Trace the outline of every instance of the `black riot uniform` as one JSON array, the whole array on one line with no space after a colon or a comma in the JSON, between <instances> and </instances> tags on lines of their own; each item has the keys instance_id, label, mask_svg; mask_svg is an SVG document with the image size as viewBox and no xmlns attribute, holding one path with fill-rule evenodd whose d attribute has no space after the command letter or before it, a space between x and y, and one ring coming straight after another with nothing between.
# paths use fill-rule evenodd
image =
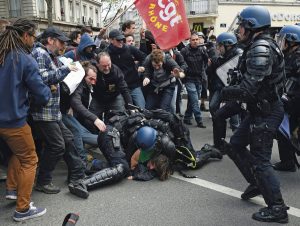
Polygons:
<instances>
[{"instance_id":1,"label":"black riot uniform","mask_svg":"<svg viewBox=\"0 0 300 226\"><path fill-rule=\"evenodd\" d=\"M298 121L300 117L300 47L299 44L297 48L290 52L284 51L286 78L287 78L286 87L286 96L283 98L285 107L285 111L288 113L289 117L290 131L294 131L299 125ZM291 171L295 173L297 164L299 168L299 164L295 154L298 150L296 148L282 133L278 132L277 136L279 153L281 162L275 163L273 167L275 170L284 171Z\"/></svg>"},{"instance_id":2,"label":"black riot uniform","mask_svg":"<svg viewBox=\"0 0 300 226\"><path fill-rule=\"evenodd\" d=\"M192 145L187 127L183 123L177 116L163 110L142 110L138 111L115 112L111 110L108 115L107 128L105 132L99 132L98 141L99 148L109 163L110 167L99 171L82 180L76 184L69 185L70 192L82 198L87 198L88 194L87 190L89 190L118 182L128 175L129 171L129 163L131 158L135 151L139 148L136 144L135 139L138 129L144 126L148 126L157 130L157 134L154 148L157 155L162 154L168 157L171 164L174 164L182 152L185 158L188 158L187 153L191 154L190 159L180 159L180 164L186 164L190 168L198 168L205 164L209 158L213 158L222 159L221 153L217 150L208 145L204 146L197 154ZM138 167L138 170L134 170L134 177L139 180L149 180L155 176L146 171L145 167ZM176 152L179 148L180 153ZM189 160L192 162L187 162Z\"/></svg>"},{"instance_id":3,"label":"black riot uniform","mask_svg":"<svg viewBox=\"0 0 300 226\"><path fill-rule=\"evenodd\" d=\"M232 120L236 123L231 123L232 130L235 130L238 125L239 119L240 121L239 114L242 111L241 104L236 102L227 102L224 106L220 108L221 101L221 91L225 86L221 80L215 72L209 80L211 80L210 91L210 101L209 108L212 116L213 126L213 132L214 146L219 149L222 149L222 141L226 136L226 119L233 117ZM217 37L217 45L221 45L224 46L225 52L222 57L212 59L212 63L211 67L216 71L217 68L225 64L232 59L242 54L242 50L237 47L237 40L234 34L224 32ZM231 82L237 82L236 80Z\"/></svg>"},{"instance_id":4,"label":"black riot uniform","mask_svg":"<svg viewBox=\"0 0 300 226\"><path fill-rule=\"evenodd\" d=\"M288 223L288 218L287 211L288 207L284 203L280 189L280 185L270 162L274 137L279 126L283 118L284 112L283 105L280 99L284 83L284 58L282 53L276 43L267 32L266 30L271 24L270 14L267 9L261 6L249 6L244 9L239 16L239 27L238 34L241 41L246 41L248 45L245 49L240 61L238 67L242 75L242 79L240 85L225 87L222 91L222 95L225 100L237 100L247 104L248 113L239 126L231 138L227 154L234 162L250 185L242 195L242 199L249 199L261 193L267 205L268 206L251 215L253 219L260 221ZM246 147L250 143L250 152Z\"/></svg>"}]
</instances>

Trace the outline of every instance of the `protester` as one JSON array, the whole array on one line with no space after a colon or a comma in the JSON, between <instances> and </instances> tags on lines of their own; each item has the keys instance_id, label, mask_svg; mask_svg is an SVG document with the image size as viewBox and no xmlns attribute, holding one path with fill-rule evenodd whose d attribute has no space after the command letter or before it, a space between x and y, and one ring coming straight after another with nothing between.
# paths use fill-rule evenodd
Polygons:
<instances>
[{"instance_id":1,"label":"protester","mask_svg":"<svg viewBox=\"0 0 300 226\"><path fill-rule=\"evenodd\" d=\"M36 208L31 200L31 194L36 172L38 159L36 154L35 147L30 128L26 121L29 107L29 92L31 105L46 105L51 95L50 90L43 82L40 75L37 63L30 55L36 36L36 26L32 21L25 19L19 19L11 25L8 25L0 36L1 43L0 46L0 94L3 98L0 103L0 138L6 142L13 154L9 161L8 172L6 198L16 200L16 209L12 218L16 221L22 221L44 215L46 212L46 208Z\"/></svg>"},{"instance_id":2,"label":"protester","mask_svg":"<svg viewBox=\"0 0 300 226\"><path fill-rule=\"evenodd\" d=\"M143 72L144 70L143 66L137 67L135 61L138 61L141 66L147 56L141 51L132 45L125 45L124 42L125 37L119 30L113 29L109 34L110 41L110 45L108 46L107 51L111 58L112 63L119 67L124 74L124 78L128 86L133 103L141 108L145 108L145 99L142 92L141 87L141 80L138 72Z\"/></svg>"},{"instance_id":3,"label":"protester","mask_svg":"<svg viewBox=\"0 0 300 226\"><path fill-rule=\"evenodd\" d=\"M66 49L65 52L66 53L77 48L80 42L81 38L81 32L76 30L76 31L71 32L69 36L70 40Z\"/></svg>"},{"instance_id":4,"label":"protester","mask_svg":"<svg viewBox=\"0 0 300 226\"><path fill-rule=\"evenodd\" d=\"M184 80L184 84L185 84L188 96L188 100L187 107L184 118L185 124L192 125L192 121L193 113L198 127L203 128L207 127L203 124L201 112L199 104L199 97L201 96L202 84L203 78L205 78L205 65L207 64L208 58L206 51L203 46L200 46L199 43L200 42L198 34L196 32L192 32L190 39L190 43L180 51L185 61L189 67L185 73L186 76Z\"/></svg>"},{"instance_id":5,"label":"protester","mask_svg":"<svg viewBox=\"0 0 300 226\"><path fill-rule=\"evenodd\" d=\"M58 29L53 27L49 27L41 34L40 39L32 53L33 56L38 63L40 73L44 83L52 88L52 96L48 104L43 107L39 107L31 106L31 113L34 123L34 125L45 144L45 148L40 160L39 171L36 183L35 190L50 194L55 194L60 192L60 188L52 183L52 174L59 160L60 160L63 156L68 166L68 183L75 185L85 176L84 173L85 168L84 164L80 158L74 142L72 133L66 127L62 121L62 116L60 110L60 87L59 83L72 71L78 71L77 67L73 64L66 65L62 65L57 58L61 50L65 48L65 42L70 40Z\"/></svg>"},{"instance_id":6,"label":"protester","mask_svg":"<svg viewBox=\"0 0 300 226\"><path fill-rule=\"evenodd\" d=\"M146 109L152 110L155 109L162 109L171 112L171 103L174 93L176 82L176 78L184 77L184 74L182 70L170 55L166 55L162 50L156 49L149 55L145 61L144 65L145 69L143 81L143 86L149 86L149 91L146 98Z\"/></svg>"},{"instance_id":7,"label":"protester","mask_svg":"<svg viewBox=\"0 0 300 226\"><path fill-rule=\"evenodd\" d=\"M122 72L116 65L112 64L110 56L105 51L97 55L97 81L93 88L92 99L90 104L89 109L97 118L90 120L90 126L86 127L92 132L98 131L94 124L95 120L98 118L104 121L103 115L112 110L123 112L128 106L128 104L132 104L132 99L130 95L128 87L124 79L124 76Z\"/></svg>"}]
</instances>

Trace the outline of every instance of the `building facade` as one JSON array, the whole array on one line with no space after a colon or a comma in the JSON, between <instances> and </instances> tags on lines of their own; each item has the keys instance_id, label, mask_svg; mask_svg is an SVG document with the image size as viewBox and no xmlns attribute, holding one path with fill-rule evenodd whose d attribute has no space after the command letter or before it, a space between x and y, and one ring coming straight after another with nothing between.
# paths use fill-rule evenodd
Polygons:
<instances>
[{"instance_id":1,"label":"building facade","mask_svg":"<svg viewBox=\"0 0 300 226\"><path fill-rule=\"evenodd\" d=\"M102 5L101 0L53 0L53 8L52 12L53 20L53 24L61 29L66 32L76 29L76 27L86 26L90 26L95 29L102 26L101 21L101 9ZM45 30L48 26L47 11L47 5L45 0L0 0L0 18L9 18L26 17L38 22L39 30L41 31Z\"/></svg>"},{"instance_id":2,"label":"building facade","mask_svg":"<svg viewBox=\"0 0 300 226\"><path fill-rule=\"evenodd\" d=\"M214 34L217 35L228 30L233 23L234 19L242 9L248 6L253 5L261 5L267 7L271 14L272 22L271 26L275 29L279 29L285 25L295 24L300 22L300 0L185 0L186 12L190 27L192 30L201 31L205 33L206 29L212 26L214 27Z\"/></svg>"}]
</instances>

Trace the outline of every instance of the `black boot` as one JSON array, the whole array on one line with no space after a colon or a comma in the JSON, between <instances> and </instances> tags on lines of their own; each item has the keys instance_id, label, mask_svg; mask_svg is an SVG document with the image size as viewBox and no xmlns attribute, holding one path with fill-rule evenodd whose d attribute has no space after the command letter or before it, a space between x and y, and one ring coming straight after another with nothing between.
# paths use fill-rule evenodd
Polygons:
<instances>
[{"instance_id":1,"label":"black boot","mask_svg":"<svg viewBox=\"0 0 300 226\"><path fill-rule=\"evenodd\" d=\"M69 183L68 187L70 192L71 193L79 197L87 199L89 195L89 193L86 186L83 182L84 181L79 181L76 183Z\"/></svg>"},{"instance_id":2,"label":"black boot","mask_svg":"<svg viewBox=\"0 0 300 226\"><path fill-rule=\"evenodd\" d=\"M223 157L223 156L219 149L218 149L211 145L207 144L206 144L201 148L201 152L202 151L207 153L208 152L210 153L209 157L212 158L222 159Z\"/></svg>"},{"instance_id":3,"label":"black boot","mask_svg":"<svg viewBox=\"0 0 300 226\"><path fill-rule=\"evenodd\" d=\"M242 195L241 194L241 198L244 200L247 200L257 196L261 194L261 193L258 187L255 185L250 184L246 189Z\"/></svg>"},{"instance_id":4,"label":"black boot","mask_svg":"<svg viewBox=\"0 0 300 226\"><path fill-rule=\"evenodd\" d=\"M289 223L288 222L288 217L287 210L290 208L284 204L280 205L273 205L273 206L260 209L259 212L253 214L252 217L254 220L266 222Z\"/></svg>"},{"instance_id":5,"label":"black boot","mask_svg":"<svg viewBox=\"0 0 300 226\"><path fill-rule=\"evenodd\" d=\"M102 187L106 185L115 183L123 179L126 174L126 170L125 172L124 167L122 164L118 164L117 166L104 169L86 178L81 180L76 183L70 183L68 187L71 193L82 198L87 198L89 195L88 190L94 189L95 188Z\"/></svg>"},{"instance_id":6,"label":"black boot","mask_svg":"<svg viewBox=\"0 0 300 226\"><path fill-rule=\"evenodd\" d=\"M202 123L204 122L197 122L197 127L202 128L206 128L206 126Z\"/></svg>"},{"instance_id":7,"label":"black boot","mask_svg":"<svg viewBox=\"0 0 300 226\"><path fill-rule=\"evenodd\" d=\"M278 162L273 165L274 170L280 171L295 172L296 172L296 166L294 162L284 162L280 161L282 162Z\"/></svg>"}]
</instances>

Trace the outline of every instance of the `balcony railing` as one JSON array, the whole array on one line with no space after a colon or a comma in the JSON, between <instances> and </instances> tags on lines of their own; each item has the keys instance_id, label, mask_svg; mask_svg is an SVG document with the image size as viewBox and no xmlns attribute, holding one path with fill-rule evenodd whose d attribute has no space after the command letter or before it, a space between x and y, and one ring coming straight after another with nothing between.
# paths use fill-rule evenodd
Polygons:
<instances>
[{"instance_id":1,"label":"balcony railing","mask_svg":"<svg viewBox=\"0 0 300 226\"><path fill-rule=\"evenodd\" d=\"M217 12L217 4L218 0L185 0L186 13L189 17L191 15L208 14L216 14Z\"/></svg>"}]
</instances>

